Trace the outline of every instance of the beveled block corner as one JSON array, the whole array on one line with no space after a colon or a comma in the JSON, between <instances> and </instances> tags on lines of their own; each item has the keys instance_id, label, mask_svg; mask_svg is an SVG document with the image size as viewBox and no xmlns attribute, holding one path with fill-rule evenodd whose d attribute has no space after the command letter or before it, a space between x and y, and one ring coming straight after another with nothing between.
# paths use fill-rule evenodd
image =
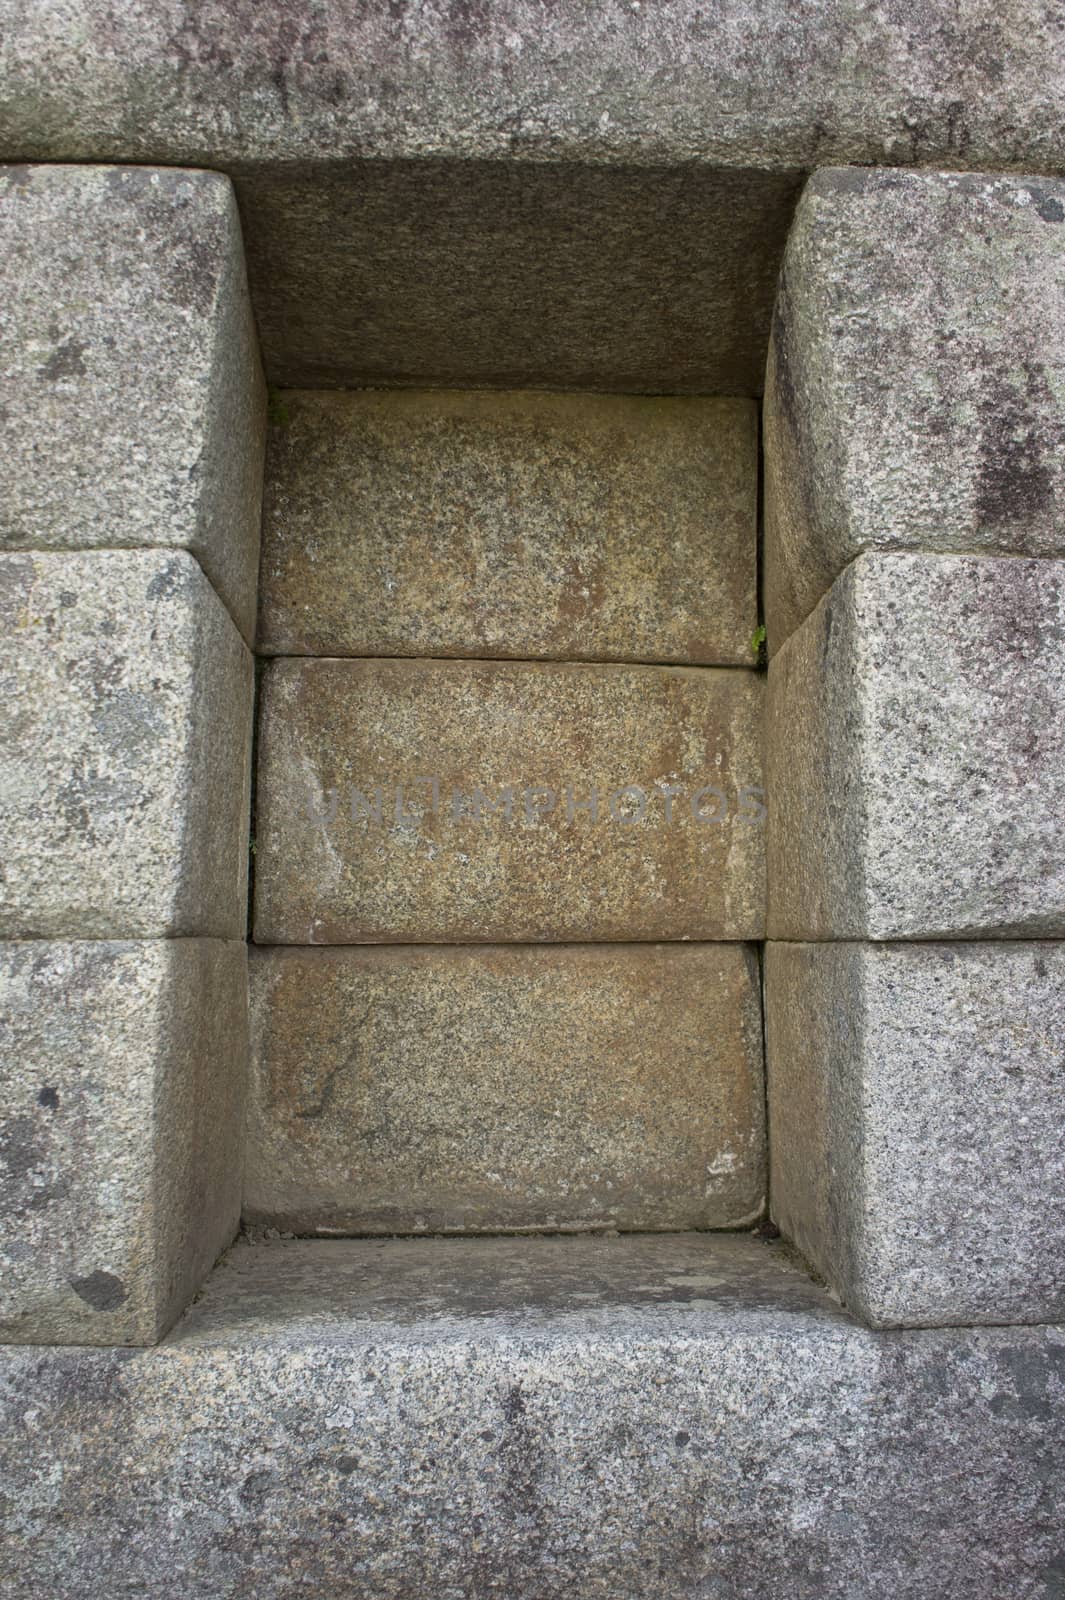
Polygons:
<instances>
[{"instance_id":1,"label":"beveled block corner","mask_svg":"<svg viewBox=\"0 0 1065 1600\"><path fill-rule=\"evenodd\" d=\"M771 1208L774 1219L855 1313L875 1327L1029 1323L1065 1321L1065 1150L1061 1138L1061 1043L1065 1027L1065 944L1055 941L1004 943L769 943L766 957L767 1073L772 1156Z\"/></svg>"},{"instance_id":2,"label":"beveled block corner","mask_svg":"<svg viewBox=\"0 0 1065 1600\"><path fill-rule=\"evenodd\" d=\"M249 643L254 631L266 396L246 278L240 225L230 180L220 173L177 168L36 165L0 167L0 333L5 347L0 382L5 447L0 455L0 549L185 548L197 556Z\"/></svg>"},{"instance_id":3,"label":"beveled block corner","mask_svg":"<svg viewBox=\"0 0 1065 1600\"><path fill-rule=\"evenodd\" d=\"M812 175L798 206L785 253L771 333L765 396L765 601L770 650L779 648L850 561L862 551L893 550L1052 557L1065 555L1065 180L975 172L907 171L865 168L826 168Z\"/></svg>"},{"instance_id":4,"label":"beveled block corner","mask_svg":"<svg viewBox=\"0 0 1065 1600\"><path fill-rule=\"evenodd\" d=\"M194 558L183 550L0 553L0 611L8 644L0 668L0 692L9 711L0 738L0 930L2 938L139 938L185 936L243 937L245 927L253 662L246 644Z\"/></svg>"},{"instance_id":5,"label":"beveled block corner","mask_svg":"<svg viewBox=\"0 0 1065 1600\"><path fill-rule=\"evenodd\" d=\"M161 941L28 941L0 946L0 1342L147 1346L160 1338L185 1306L239 1225L247 1039L246 948L240 941L198 939Z\"/></svg>"},{"instance_id":6,"label":"beveled block corner","mask_svg":"<svg viewBox=\"0 0 1065 1600\"><path fill-rule=\"evenodd\" d=\"M1065 935L1065 561L906 554L864 554L856 559L770 662L767 719L769 937L776 940L1034 938Z\"/></svg>"}]
</instances>

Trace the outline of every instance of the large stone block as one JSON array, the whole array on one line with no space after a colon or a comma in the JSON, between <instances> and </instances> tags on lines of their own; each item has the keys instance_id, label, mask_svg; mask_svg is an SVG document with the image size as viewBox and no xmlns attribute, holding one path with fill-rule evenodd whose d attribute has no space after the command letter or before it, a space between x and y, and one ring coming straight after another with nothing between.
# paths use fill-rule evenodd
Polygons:
<instances>
[{"instance_id":1,"label":"large stone block","mask_svg":"<svg viewBox=\"0 0 1065 1600\"><path fill-rule=\"evenodd\" d=\"M302 1593L361 1600L507 1595L529 1600L692 1600L693 1595L765 1600L1045 1600L1060 1590L1061 1507L1065 1476L1065 1329L965 1329L880 1336L856 1327L777 1251L746 1237L654 1237L306 1242L235 1248L170 1342L150 1352L12 1350L0 1355L0 1583L12 1600L82 1600L100 1588L173 1600L218 1600L219 1594L285 1600Z\"/></svg>"},{"instance_id":2,"label":"large stone block","mask_svg":"<svg viewBox=\"0 0 1065 1600\"><path fill-rule=\"evenodd\" d=\"M196 555L249 640L254 627L265 406L265 392L246 281L239 220L229 180L217 173L111 167L18 166L0 169L0 332L5 352L0 378L3 450L0 454L0 548L185 547Z\"/></svg>"},{"instance_id":3,"label":"large stone block","mask_svg":"<svg viewBox=\"0 0 1065 1600\"><path fill-rule=\"evenodd\" d=\"M767 719L769 932L773 939L1032 937L1065 934L1065 625L1065 561L866 554L856 560L770 663Z\"/></svg>"},{"instance_id":4,"label":"large stone block","mask_svg":"<svg viewBox=\"0 0 1065 1600\"><path fill-rule=\"evenodd\" d=\"M272 435L265 498L259 648L269 654L551 658L753 665L758 426L753 403L731 400L480 393L437 393L285 393Z\"/></svg>"},{"instance_id":5,"label":"large stone block","mask_svg":"<svg viewBox=\"0 0 1065 1600\"><path fill-rule=\"evenodd\" d=\"M142 551L11 553L0 555L0 608L6 640L0 685L8 716L0 740L0 937L95 938L204 934L238 938L244 934L253 665L249 651L194 558L186 552Z\"/></svg>"},{"instance_id":6,"label":"large stone block","mask_svg":"<svg viewBox=\"0 0 1065 1600\"><path fill-rule=\"evenodd\" d=\"M239 1219L243 1107L247 1052L246 952L243 943L212 940L31 942L0 944L0 1341L81 1344L151 1344L167 1330L237 1229Z\"/></svg>"},{"instance_id":7,"label":"large stone block","mask_svg":"<svg viewBox=\"0 0 1065 1600\"><path fill-rule=\"evenodd\" d=\"M252 960L253 1061L244 1208L246 1219L301 1233L393 1233L534 1229L735 1227L756 1219L764 1199L764 1103L758 962L740 945L643 945L631 946L412 947L257 951Z\"/></svg>"},{"instance_id":8,"label":"large stone block","mask_svg":"<svg viewBox=\"0 0 1065 1600\"><path fill-rule=\"evenodd\" d=\"M848 944L771 944L766 948L767 1064L773 1157L771 1202L774 1219L833 1285L848 1306L875 1326L1040 1322L1065 1319L1065 1150L1060 1133L1061 1042L1065 1028L1065 944L1015 941L994 943Z\"/></svg>"},{"instance_id":9,"label":"large stone block","mask_svg":"<svg viewBox=\"0 0 1065 1600\"><path fill-rule=\"evenodd\" d=\"M1065 554L1065 181L980 174L902 172L866 169L821 170L811 179L796 214L785 257L771 339L765 406L766 508L765 587L770 646L778 647L852 558L865 549L902 549L1038 556Z\"/></svg>"},{"instance_id":10,"label":"large stone block","mask_svg":"<svg viewBox=\"0 0 1065 1600\"><path fill-rule=\"evenodd\" d=\"M387 942L693 939L756 939L763 928L764 870L760 786L762 681L744 670L476 662L285 660L270 662L264 677L257 812L256 937L259 943L325 944Z\"/></svg>"}]
</instances>

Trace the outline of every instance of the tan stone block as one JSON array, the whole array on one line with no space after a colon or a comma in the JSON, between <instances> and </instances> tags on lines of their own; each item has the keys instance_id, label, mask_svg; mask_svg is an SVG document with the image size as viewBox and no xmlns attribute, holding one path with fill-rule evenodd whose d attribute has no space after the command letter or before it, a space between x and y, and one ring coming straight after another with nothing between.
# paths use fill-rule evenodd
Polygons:
<instances>
[{"instance_id":1,"label":"tan stone block","mask_svg":"<svg viewBox=\"0 0 1065 1600\"><path fill-rule=\"evenodd\" d=\"M376 1233L516 1229L735 1227L752 1221L761 1209L765 1182L762 1047L757 960L743 945L413 947L258 951L252 958L253 1066L245 1192L245 1217L296 1231Z\"/></svg>"},{"instance_id":2,"label":"tan stone block","mask_svg":"<svg viewBox=\"0 0 1065 1600\"><path fill-rule=\"evenodd\" d=\"M284 660L269 665L264 680L257 824L256 936L259 943L323 944L401 942L681 939L758 939L764 924L764 857L760 802L762 678L743 670L481 662Z\"/></svg>"},{"instance_id":3,"label":"tan stone block","mask_svg":"<svg viewBox=\"0 0 1065 1600\"><path fill-rule=\"evenodd\" d=\"M271 434L265 503L259 647L271 654L535 658L753 664L751 637L756 621L757 418L752 400L518 393L348 392L285 393Z\"/></svg>"}]
</instances>

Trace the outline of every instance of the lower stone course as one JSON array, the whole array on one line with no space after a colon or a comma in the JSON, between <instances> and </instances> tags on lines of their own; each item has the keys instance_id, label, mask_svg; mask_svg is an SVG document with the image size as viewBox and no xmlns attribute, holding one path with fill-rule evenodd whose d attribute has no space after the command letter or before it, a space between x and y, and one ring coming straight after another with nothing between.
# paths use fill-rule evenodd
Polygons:
<instances>
[{"instance_id":1,"label":"lower stone course","mask_svg":"<svg viewBox=\"0 0 1065 1600\"><path fill-rule=\"evenodd\" d=\"M149 1594L159 1600L319 1600L541 1600L656 1596L656 1600L1045 1600L1062 1592L1061 1516L1065 1487L1065 1328L1023 1328L875 1334L857 1327L776 1248L747 1236L294 1243L237 1246L168 1345L147 1353L20 1349L0 1355L0 1589L13 1600Z\"/></svg>"},{"instance_id":2,"label":"lower stone course","mask_svg":"<svg viewBox=\"0 0 1065 1600\"><path fill-rule=\"evenodd\" d=\"M239 1227L244 1084L248 1044L246 946L240 941L192 940L0 942L0 1340L34 1344L154 1344L172 1324Z\"/></svg>"}]
</instances>

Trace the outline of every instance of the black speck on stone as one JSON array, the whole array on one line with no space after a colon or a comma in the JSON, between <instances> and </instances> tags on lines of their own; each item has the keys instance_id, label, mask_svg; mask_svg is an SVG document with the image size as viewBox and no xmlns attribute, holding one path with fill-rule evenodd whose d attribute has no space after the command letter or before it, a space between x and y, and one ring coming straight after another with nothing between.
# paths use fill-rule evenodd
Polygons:
<instances>
[{"instance_id":1,"label":"black speck on stone","mask_svg":"<svg viewBox=\"0 0 1065 1600\"><path fill-rule=\"evenodd\" d=\"M85 342L70 338L59 345L45 363L38 368L38 376L53 382L62 378L85 375L87 370L83 358L88 346Z\"/></svg>"},{"instance_id":2,"label":"black speck on stone","mask_svg":"<svg viewBox=\"0 0 1065 1600\"><path fill-rule=\"evenodd\" d=\"M358 1458L352 1455L344 1454L338 1457L335 1464L337 1472L345 1476L349 1475L358 1467Z\"/></svg>"},{"instance_id":3,"label":"black speck on stone","mask_svg":"<svg viewBox=\"0 0 1065 1600\"><path fill-rule=\"evenodd\" d=\"M38 1095L38 1105L53 1110L58 1109L60 1102L60 1098L56 1088L47 1085L42 1087Z\"/></svg>"},{"instance_id":4,"label":"black speck on stone","mask_svg":"<svg viewBox=\"0 0 1065 1600\"><path fill-rule=\"evenodd\" d=\"M520 1384L511 1386L504 1398L502 1404L504 1414L508 1422L512 1422L524 1414L526 1408Z\"/></svg>"},{"instance_id":5,"label":"black speck on stone","mask_svg":"<svg viewBox=\"0 0 1065 1600\"><path fill-rule=\"evenodd\" d=\"M674 1443L679 1447L685 1447L690 1441L690 1436L688 1432L681 1430L675 1434Z\"/></svg>"},{"instance_id":6,"label":"black speck on stone","mask_svg":"<svg viewBox=\"0 0 1065 1600\"><path fill-rule=\"evenodd\" d=\"M175 560L171 560L150 582L146 590L148 599L168 599L180 589L183 574L181 564Z\"/></svg>"},{"instance_id":7,"label":"black speck on stone","mask_svg":"<svg viewBox=\"0 0 1065 1600\"><path fill-rule=\"evenodd\" d=\"M1040 195L1036 203L1036 209L1039 216L1045 221L1055 223L1065 221L1065 207L1062 202L1050 196Z\"/></svg>"},{"instance_id":8,"label":"black speck on stone","mask_svg":"<svg viewBox=\"0 0 1065 1600\"><path fill-rule=\"evenodd\" d=\"M128 1298L127 1290L121 1279L114 1275L103 1271L97 1270L86 1277L70 1280L71 1286L79 1297L92 1308L99 1311L110 1311L118 1309Z\"/></svg>"}]
</instances>

